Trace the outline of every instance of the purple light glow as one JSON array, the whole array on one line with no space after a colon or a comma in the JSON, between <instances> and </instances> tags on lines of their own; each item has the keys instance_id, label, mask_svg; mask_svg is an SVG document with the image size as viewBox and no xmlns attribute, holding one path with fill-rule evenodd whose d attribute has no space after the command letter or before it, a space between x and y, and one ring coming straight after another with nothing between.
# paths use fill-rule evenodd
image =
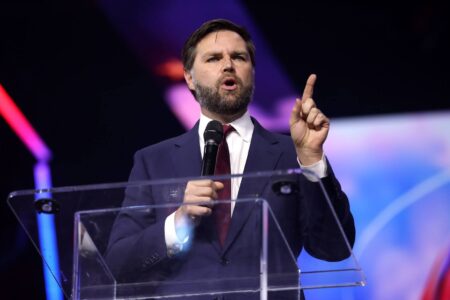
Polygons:
<instances>
[{"instance_id":1,"label":"purple light glow","mask_svg":"<svg viewBox=\"0 0 450 300\"><path fill-rule=\"evenodd\" d=\"M168 88L166 92L166 100L170 108L177 118L186 129L192 128L198 119L200 114L200 109L198 104L189 90L185 83L174 85Z\"/></svg>"},{"instance_id":2,"label":"purple light glow","mask_svg":"<svg viewBox=\"0 0 450 300\"><path fill-rule=\"evenodd\" d=\"M50 168L47 162L39 161L35 164L34 169L34 174L35 188L38 189L47 189L51 187L52 187L52 183L51 174Z\"/></svg>"}]
</instances>

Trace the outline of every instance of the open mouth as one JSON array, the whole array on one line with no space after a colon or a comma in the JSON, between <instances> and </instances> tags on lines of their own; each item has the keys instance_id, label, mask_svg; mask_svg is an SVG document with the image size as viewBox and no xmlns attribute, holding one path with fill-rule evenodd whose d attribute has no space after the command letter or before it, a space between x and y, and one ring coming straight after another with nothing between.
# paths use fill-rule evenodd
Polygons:
<instances>
[{"instance_id":1,"label":"open mouth","mask_svg":"<svg viewBox=\"0 0 450 300\"><path fill-rule=\"evenodd\" d=\"M236 79L232 78L227 78L223 81L221 87L227 90L235 90L237 87L237 83Z\"/></svg>"}]
</instances>

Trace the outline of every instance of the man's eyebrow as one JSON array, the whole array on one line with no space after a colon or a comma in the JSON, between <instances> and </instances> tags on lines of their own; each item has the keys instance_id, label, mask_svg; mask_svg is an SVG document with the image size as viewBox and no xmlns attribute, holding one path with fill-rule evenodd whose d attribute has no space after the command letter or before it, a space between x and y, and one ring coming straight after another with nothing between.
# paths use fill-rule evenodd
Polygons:
<instances>
[{"instance_id":1,"label":"man's eyebrow","mask_svg":"<svg viewBox=\"0 0 450 300\"><path fill-rule=\"evenodd\" d=\"M216 51L211 51L203 53L203 55L199 56L203 59L205 59L209 57L221 57L223 56L222 52Z\"/></svg>"},{"instance_id":2,"label":"man's eyebrow","mask_svg":"<svg viewBox=\"0 0 450 300\"><path fill-rule=\"evenodd\" d=\"M232 55L236 56L237 55L242 55L247 56L249 55L248 51L234 51L233 50Z\"/></svg>"},{"instance_id":3,"label":"man's eyebrow","mask_svg":"<svg viewBox=\"0 0 450 300\"><path fill-rule=\"evenodd\" d=\"M212 56L216 57L220 57L224 55L223 54L222 51L208 51L201 55L202 58L210 57ZM231 56L241 56L239 55L247 56L248 58L249 54L248 51L244 50L240 51L233 51L231 54Z\"/></svg>"},{"instance_id":4,"label":"man's eyebrow","mask_svg":"<svg viewBox=\"0 0 450 300\"><path fill-rule=\"evenodd\" d=\"M205 52L202 56L202 57L213 56L221 56L222 54L222 52L216 51L207 51L209 52Z\"/></svg>"}]
</instances>

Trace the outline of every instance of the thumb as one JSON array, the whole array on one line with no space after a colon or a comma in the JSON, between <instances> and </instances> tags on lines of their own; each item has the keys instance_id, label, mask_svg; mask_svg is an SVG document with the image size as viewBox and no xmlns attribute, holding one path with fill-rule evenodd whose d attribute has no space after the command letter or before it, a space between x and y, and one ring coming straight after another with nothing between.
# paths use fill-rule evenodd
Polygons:
<instances>
[{"instance_id":1,"label":"thumb","mask_svg":"<svg viewBox=\"0 0 450 300\"><path fill-rule=\"evenodd\" d=\"M219 181L215 181L214 184L215 191L216 190L220 190L224 188L224 184L223 183Z\"/></svg>"}]
</instances>

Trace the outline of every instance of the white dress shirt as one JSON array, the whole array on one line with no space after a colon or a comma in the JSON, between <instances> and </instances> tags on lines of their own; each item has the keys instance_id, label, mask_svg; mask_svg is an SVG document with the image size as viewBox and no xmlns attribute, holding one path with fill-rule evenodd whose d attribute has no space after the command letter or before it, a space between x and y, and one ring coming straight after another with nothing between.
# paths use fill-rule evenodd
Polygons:
<instances>
[{"instance_id":1,"label":"white dress shirt","mask_svg":"<svg viewBox=\"0 0 450 300\"><path fill-rule=\"evenodd\" d=\"M226 138L230 154L230 169L232 174L243 174L249 151L250 144L254 129L254 125L251 119L248 110L243 116L228 124L233 126L235 130L228 134ZM189 235L181 241L177 235L175 225L175 213L173 213L166 218L165 225L165 239L167 247L172 254L182 250L182 245L188 241ZM301 168L314 172L320 178L327 176L327 166L324 157L318 162L309 166L304 166L298 161ZM198 129L200 150L203 158L204 141L203 134L207 125L212 120L201 113ZM231 180L231 199L236 200L238 193L242 177L233 177ZM305 177L312 181L318 181L315 177L309 176L305 173ZM233 214L235 203L234 200L231 204L231 214Z\"/></svg>"}]
</instances>

